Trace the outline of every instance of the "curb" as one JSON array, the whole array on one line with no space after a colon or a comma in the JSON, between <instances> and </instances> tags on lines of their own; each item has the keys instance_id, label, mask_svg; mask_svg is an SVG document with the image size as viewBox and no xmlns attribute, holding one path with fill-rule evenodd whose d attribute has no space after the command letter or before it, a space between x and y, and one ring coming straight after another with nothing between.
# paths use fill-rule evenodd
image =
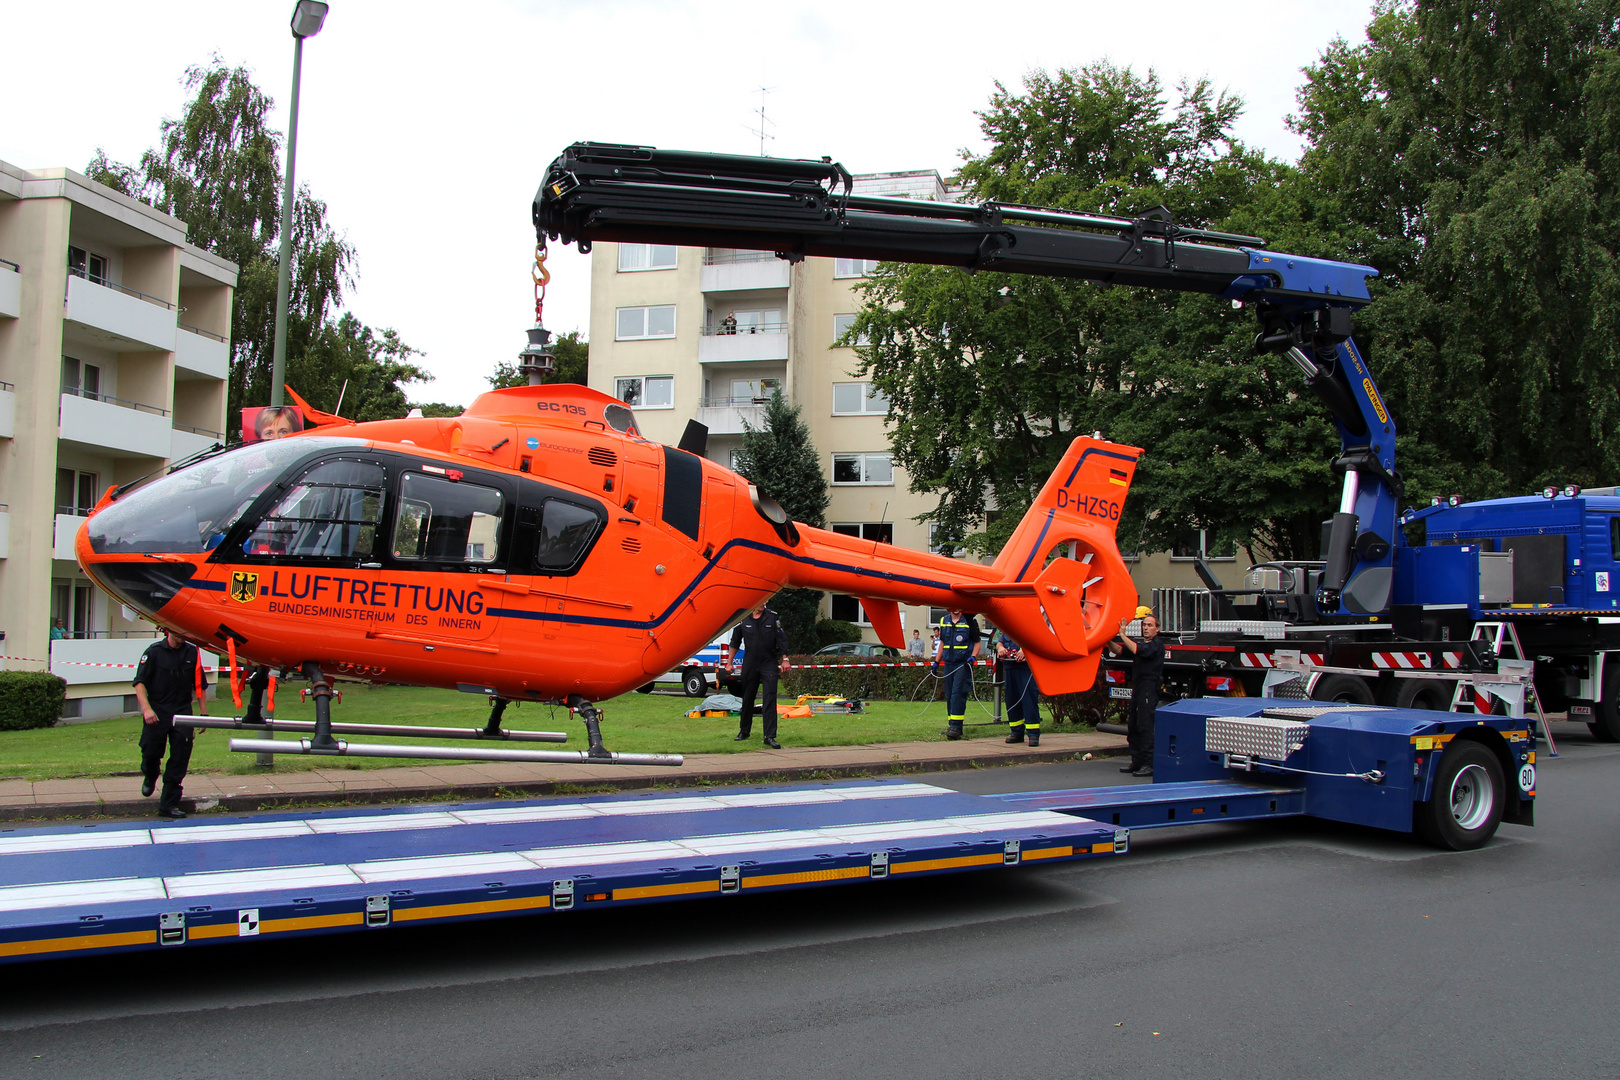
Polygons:
<instances>
[{"instance_id":1,"label":"curb","mask_svg":"<svg viewBox=\"0 0 1620 1080\"><path fill-rule=\"evenodd\" d=\"M181 801L189 813L248 812L314 806L359 806L421 802L472 801L578 793L584 788L592 794L655 788L680 788L718 785L854 778L866 776L955 771L1079 760L1087 753L1096 758L1118 757L1129 752L1125 747L1104 747L1087 750L1038 750L1014 757L1007 754L820 766L795 766L687 774L674 777L609 777L584 781L495 782L419 788L381 787L318 793L294 793L229 796ZM124 818L153 816L156 804L151 798L0 807L0 822L30 822L93 817Z\"/></svg>"}]
</instances>

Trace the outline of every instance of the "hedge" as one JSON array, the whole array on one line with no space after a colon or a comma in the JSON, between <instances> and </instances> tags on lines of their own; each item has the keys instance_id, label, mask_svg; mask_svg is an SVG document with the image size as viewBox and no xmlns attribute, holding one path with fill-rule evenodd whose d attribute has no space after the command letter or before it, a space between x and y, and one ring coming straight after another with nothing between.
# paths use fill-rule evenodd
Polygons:
<instances>
[{"instance_id":1,"label":"hedge","mask_svg":"<svg viewBox=\"0 0 1620 1080\"><path fill-rule=\"evenodd\" d=\"M60 677L44 672L22 672L0 671L0 730L18 730L50 727L55 725L61 717L65 700L66 682Z\"/></svg>"}]
</instances>

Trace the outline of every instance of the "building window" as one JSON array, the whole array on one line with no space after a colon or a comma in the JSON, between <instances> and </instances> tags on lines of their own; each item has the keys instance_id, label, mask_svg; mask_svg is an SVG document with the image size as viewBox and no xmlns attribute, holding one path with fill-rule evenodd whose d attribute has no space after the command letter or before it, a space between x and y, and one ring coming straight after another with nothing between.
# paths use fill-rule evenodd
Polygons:
<instances>
[{"instance_id":1,"label":"building window","mask_svg":"<svg viewBox=\"0 0 1620 1080\"><path fill-rule=\"evenodd\" d=\"M96 473L79 471L66 468L58 468L56 487L56 513L64 515L88 516L98 500L98 477Z\"/></svg>"},{"instance_id":2,"label":"building window","mask_svg":"<svg viewBox=\"0 0 1620 1080\"><path fill-rule=\"evenodd\" d=\"M871 626L870 622L857 598L851 595L832 593L831 598L831 619L853 623L862 626Z\"/></svg>"},{"instance_id":3,"label":"building window","mask_svg":"<svg viewBox=\"0 0 1620 1080\"><path fill-rule=\"evenodd\" d=\"M833 383L833 415L887 414L889 407L889 399L871 383L861 382Z\"/></svg>"},{"instance_id":4,"label":"building window","mask_svg":"<svg viewBox=\"0 0 1620 1080\"><path fill-rule=\"evenodd\" d=\"M616 379L616 396L622 401L634 408L673 408L673 376L636 376Z\"/></svg>"},{"instance_id":5,"label":"building window","mask_svg":"<svg viewBox=\"0 0 1620 1080\"><path fill-rule=\"evenodd\" d=\"M671 338L675 337L675 305L670 305L643 307L629 307L617 309L617 340L629 340Z\"/></svg>"},{"instance_id":6,"label":"building window","mask_svg":"<svg viewBox=\"0 0 1620 1080\"><path fill-rule=\"evenodd\" d=\"M618 250L618 268L619 272L670 269L677 267L677 247L672 245L628 244L620 244Z\"/></svg>"},{"instance_id":7,"label":"building window","mask_svg":"<svg viewBox=\"0 0 1620 1080\"><path fill-rule=\"evenodd\" d=\"M89 581L77 579L54 579L52 583L52 611L53 625L60 620L65 636L71 638L85 638L95 636L91 627L92 599L93 588Z\"/></svg>"},{"instance_id":8,"label":"building window","mask_svg":"<svg viewBox=\"0 0 1620 1080\"><path fill-rule=\"evenodd\" d=\"M865 346L870 344L869 336L863 334L845 342L845 337L853 327L857 316L852 313L834 315L834 347L850 347Z\"/></svg>"},{"instance_id":9,"label":"building window","mask_svg":"<svg viewBox=\"0 0 1620 1080\"><path fill-rule=\"evenodd\" d=\"M937 628L948 616L948 612L946 608L930 607L928 615L928 623L931 628Z\"/></svg>"},{"instance_id":10,"label":"building window","mask_svg":"<svg viewBox=\"0 0 1620 1080\"><path fill-rule=\"evenodd\" d=\"M1178 535L1172 547L1171 556L1173 560L1190 560L1201 557L1207 561L1230 561L1235 559L1235 546L1230 540L1222 541L1212 535L1208 529L1188 529Z\"/></svg>"},{"instance_id":11,"label":"building window","mask_svg":"<svg viewBox=\"0 0 1620 1080\"><path fill-rule=\"evenodd\" d=\"M862 259L841 259L834 260L834 278L857 278L867 276L874 272L878 264L878 260Z\"/></svg>"},{"instance_id":12,"label":"building window","mask_svg":"<svg viewBox=\"0 0 1620 1080\"><path fill-rule=\"evenodd\" d=\"M400 503L394 531L393 555L396 559L451 563L487 563L496 561L504 498L498 489L408 472L402 476L399 489Z\"/></svg>"},{"instance_id":13,"label":"building window","mask_svg":"<svg viewBox=\"0 0 1620 1080\"><path fill-rule=\"evenodd\" d=\"M68 268L71 275L87 279L98 284L108 284L107 261L105 257L71 245L68 250Z\"/></svg>"},{"instance_id":14,"label":"building window","mask_svg":"<svg viewBox=\"0 0 1620 1080\"><path fill-rule=\"evenodd\" d=\"M101 369L98 365L80 361L75 358L64 356L62 362L62 392L97 400L101 400L101 390L100 383Z\"/></svg>"},{"instance_id":15,"label":"building window","mask_svg":"<svg viewBox=\"0 0 1620 1080\"><path fill-rule=\"evenodd\" d=\"M756 310L731 310L718 320L713 320L713 311L709 312L710 325L705 334L723 336L759 334L783 334L787 332L787 325L783 319L781 309L760 309Z\"/></svg>"},{"instance_id":16,"label":"building window","mask_svg":"<svg viewBox=\"0 0 1620 1080\"><path fill-rule=\"evenodd\" d=\"M937 523L930 523L929 528L929 552L947 557L955 557L962 545L960 537L947 534L941 532L941 526Z\"/></svg>"},{"instance_id":17,"label":"building window","mask_svg":"<svg viewBox=\"0 0 1620 1080\"><path fill-rule=\"evenodd\" d=\"M830 528L833 532L875 542L893 544L893 522L868 522L866 523L847 523L833 524Z\"/></svg>"},{"instance_id":18,"label":"building window","mask_svg":"<svg viewBox=\"0 0 1620 1080\"><path fill-rule=\"evenodd\" d=\"M893 471L891 455L887 453L833 454L833 485L893 485Z\"/></svg>"}]
</instances>

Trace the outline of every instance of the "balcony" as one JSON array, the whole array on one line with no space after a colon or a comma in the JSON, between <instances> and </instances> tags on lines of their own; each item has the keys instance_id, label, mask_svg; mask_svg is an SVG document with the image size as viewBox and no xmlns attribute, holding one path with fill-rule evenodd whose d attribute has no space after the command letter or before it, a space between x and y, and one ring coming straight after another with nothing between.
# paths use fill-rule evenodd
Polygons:
<instances>
[{"instance_id":1,"label":"balcony","mask_svg":"<svg viewBox=\"0 0 1620 1080\"><path fill-rule=\"evenodd\" d=\"M0 438L14 438L15 426L15 390L14 385L8 382L0 381Z\"/></svg>"},{"instance_id":2,"label":"balcony","mask_svg":"<svg viewBox=\"0 0 1620 1080\"><path fill-rule=\"evenodd\" d=\"M764 427L764 410L767 399L762 397L730 398L702 398L696 417L697 421L706 425L711 435L732 435L745 433L744 420L756 431Z\"/></svg>"},{"instance_id":3,"label":"balcony","mask_svg":"<svg viewBox=\"0 0 1620 1080\"><path fill-rule=\"evenodd\" d=\"M74 544L78 529L87 519L87 515L78 514L73 507L58 507L59 511L65 509L71 511L66 513L58 512L54 517L53 559L72 561L76 560Z\"/></svg>"},{"instance_id":4,"label":"balcony","mask_svg":"<svg viewBox=\"0 0 1620 1080\"><path fill-rule=\"evenodd\" d=\"M771 253L746 251L725 252L712 250L706 251L700 274L700 284L703 292L716 292L758 290L786 290L789 286L791 265Z\"/></svg>"},{"instance_id":5,"label":"balcony","mask_svg":"<svg viewBox=\"0 0 1620 1080\"><path fill-rule=\"evenodd\" d=\"M9 507L5 504L0 504L0 559L5 559L9 557Z\"/></svg>"},{"instance_id":6,"label":"balcony","mask_svg":"<svg viewBox=\"0 0 1620 1080\"><path fill-rule=\"evenodd\" d=\"M172 429L168 410L109 396L65 389L61 397L58 433L63 441L75 443L99 453L119 457L135 457L168 458L172 451Z\"/></svg>"},{"instance_id":7,"label":"balcony","mask_svg":"<svg viewBox=\"0 0 1620 1080\"><path fill-rule=\"evenodd\" d=\"M179 461L208 449L218 443L223 443L224 439L223 433L204 428L175 423L172 432L171 450L168 456L172 461Z\"/></svg>"},{"instance_id":8,"label":"balcony","mask_svg":"<svg viewBox=\"0 0 1620 1080\"><path fill-rule=\"evenodd\" d=\"M128 683L134 674L135 665L146 648L151 645L156 636L154 632L130 632L133 636L111 636L111 632L103 632L103 636L64 638L50 642L51 672L65 680L70 686L101 683ZM122 667L109 667L104 665L122 665Z\"/></svg>"},{"instance_id":9,"label":"balcony","mask_svg":"<svg viewBox=\"0 0 1620 1080\"><path fill-rule=\"evenodd\" d=\"M11 318L20 318L20 286L21 280L20 269L17 264L0 258L0 317Z\"/></svg>"},{"instance_id":10,"label":"balcony","mask_svg":"<svg viewBox=\"0 0 1620 1080\"><path fill-rule=\"evenodd\" d=\"M737 327L734 332L722 333L718 327L703 328L699 341L698 358L700 363L727 363L787 360L789 339L786 323L764 323L756 325Z\"/></svg>"},{"instance_id":11,"label":"balcony","mask_svg":"<svg viewBox=\"0 0 1620 1080\"><path fill-rule=\"evenodd\" d=\"M225 337L182 323L177 323L181 332L175 335L174 357L177 372L182 378L186 373L223 381L227 377L230 351Z\"/></svg>"},{"instance_id":12,"label":"balcony","mask_svg":"<svg viewBox=\"0 0 1620 1080\"><path fill-rule=\"evenodd\" d=\"M74 337L118 351L175 351L177 319L175 306L161 299L113 284L105 279L93 279L70 273L67 284L66 320Z\"/></svg>"}]
</instances>

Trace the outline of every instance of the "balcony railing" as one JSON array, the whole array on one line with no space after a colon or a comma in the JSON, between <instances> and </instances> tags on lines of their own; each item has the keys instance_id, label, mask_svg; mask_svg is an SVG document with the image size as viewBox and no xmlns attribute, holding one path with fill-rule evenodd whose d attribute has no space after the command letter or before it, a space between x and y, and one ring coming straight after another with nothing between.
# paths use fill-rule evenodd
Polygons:
<instances>
[{"instance_id":1,"label":"balcony railing","mask_svg":"<svg viewBox=\"0 0 1620 1080\"><path fill-rule=\"evenodd\" d=\"M0 391L10 392L15 390L15 385L6 381L0 380Z\"/></svg>"},{"instance_id":2,"label":"balcony railing","mask_svg":"<svg viewBox=\"0 0 1620 1080\"><path fill-rule=\"evenodd\" d=\"M96 275L82 269L70 267L68 271L69 276L81 278L103 287L111 289L172 311L183 310L178 305L143 292L113 282L104 275Z\"/></svg>"},{"instance_id":3,"label":"balcony railing","mask_svg":"<svg viewBox=\"0 0 1620 1080\"><path fill-rule=\"evenodd\" d=\"M755 251L746 251L716 252L712 249L706 249L703 260L703 265L727 265L769 261L774 260L778 257L773 252Z\"/></svg>"},{"instance_id":4,"label":"balcony railing","mask_svg":"<svg viewBox=\"0 0 1620 1080\"><path fill-rule=\"evenodd\" d=\"M784 322L775 322L733 326L728 328L721 324L703 327L700 332L702 336L741 336L755 334L785 334L788 330L788 324Z\"/></svg>"},{"instance_id":5,"label":"balcony railing","mask_svg":"<svg viewBox=\"0 0 1620 1080\"><path fill-rule=\"evenodd\" d=\"M0 257L0 265L8 267L13 271L20 273L20 265L17 263Z\"/></svg>"},{"instance_id":6,"label":"balcony railing","mask_svg":"<svg viewBox=\"0 0 1620 1080\"><path fill-rule=\"evenodd\" d=\"M55 512L59 515L63 515L84 517L88 516L93 508L93 505L87 506L79 506L67 504L57 504Z\"/></svg>"},{"instance_id":7,"label":"balcony railing","mask_svg":"<svg viewBox=\"0 0 1620 1080\"><path fill-rule=\"evenodd\" d=\"M166 417L171 415L169 410L145 404L85 390L78 388L63 386L61 391L65 395L76 396L92 400L111 404L136 411Z\"/></svg>"},{"instance_id":8,"label":"balcony railing","mask_svg":"<svg viewBox=\"0 0 1620 1080\"><path fill-rule=\"evenodd\" d=\"M224 336L183 322L177 322L179 327L197 335L209 338L220 343L226 343L228 339Z\"/></svg>"},{"instance_id":9,"label":"balcony railing","mask_svg":"<svg viewBox=\"0 0 1620 1080\"><path fill-rule=\"evenodd\" d=\"M700 408L740 408L766 405L770 400L770 396L759 396L708 397L700 400Z\"/></svg>"},{"instance_id":10,"label":"balcony railing","mask_svg":"<svg viewBox=\"0 0 1620 1080\"><path fill-rule=\"evenodd\" d=\"M225 433L214 430L175 422L173 426L175 429L214 439L222 442Z\"/></svg>"}]
</instances>

